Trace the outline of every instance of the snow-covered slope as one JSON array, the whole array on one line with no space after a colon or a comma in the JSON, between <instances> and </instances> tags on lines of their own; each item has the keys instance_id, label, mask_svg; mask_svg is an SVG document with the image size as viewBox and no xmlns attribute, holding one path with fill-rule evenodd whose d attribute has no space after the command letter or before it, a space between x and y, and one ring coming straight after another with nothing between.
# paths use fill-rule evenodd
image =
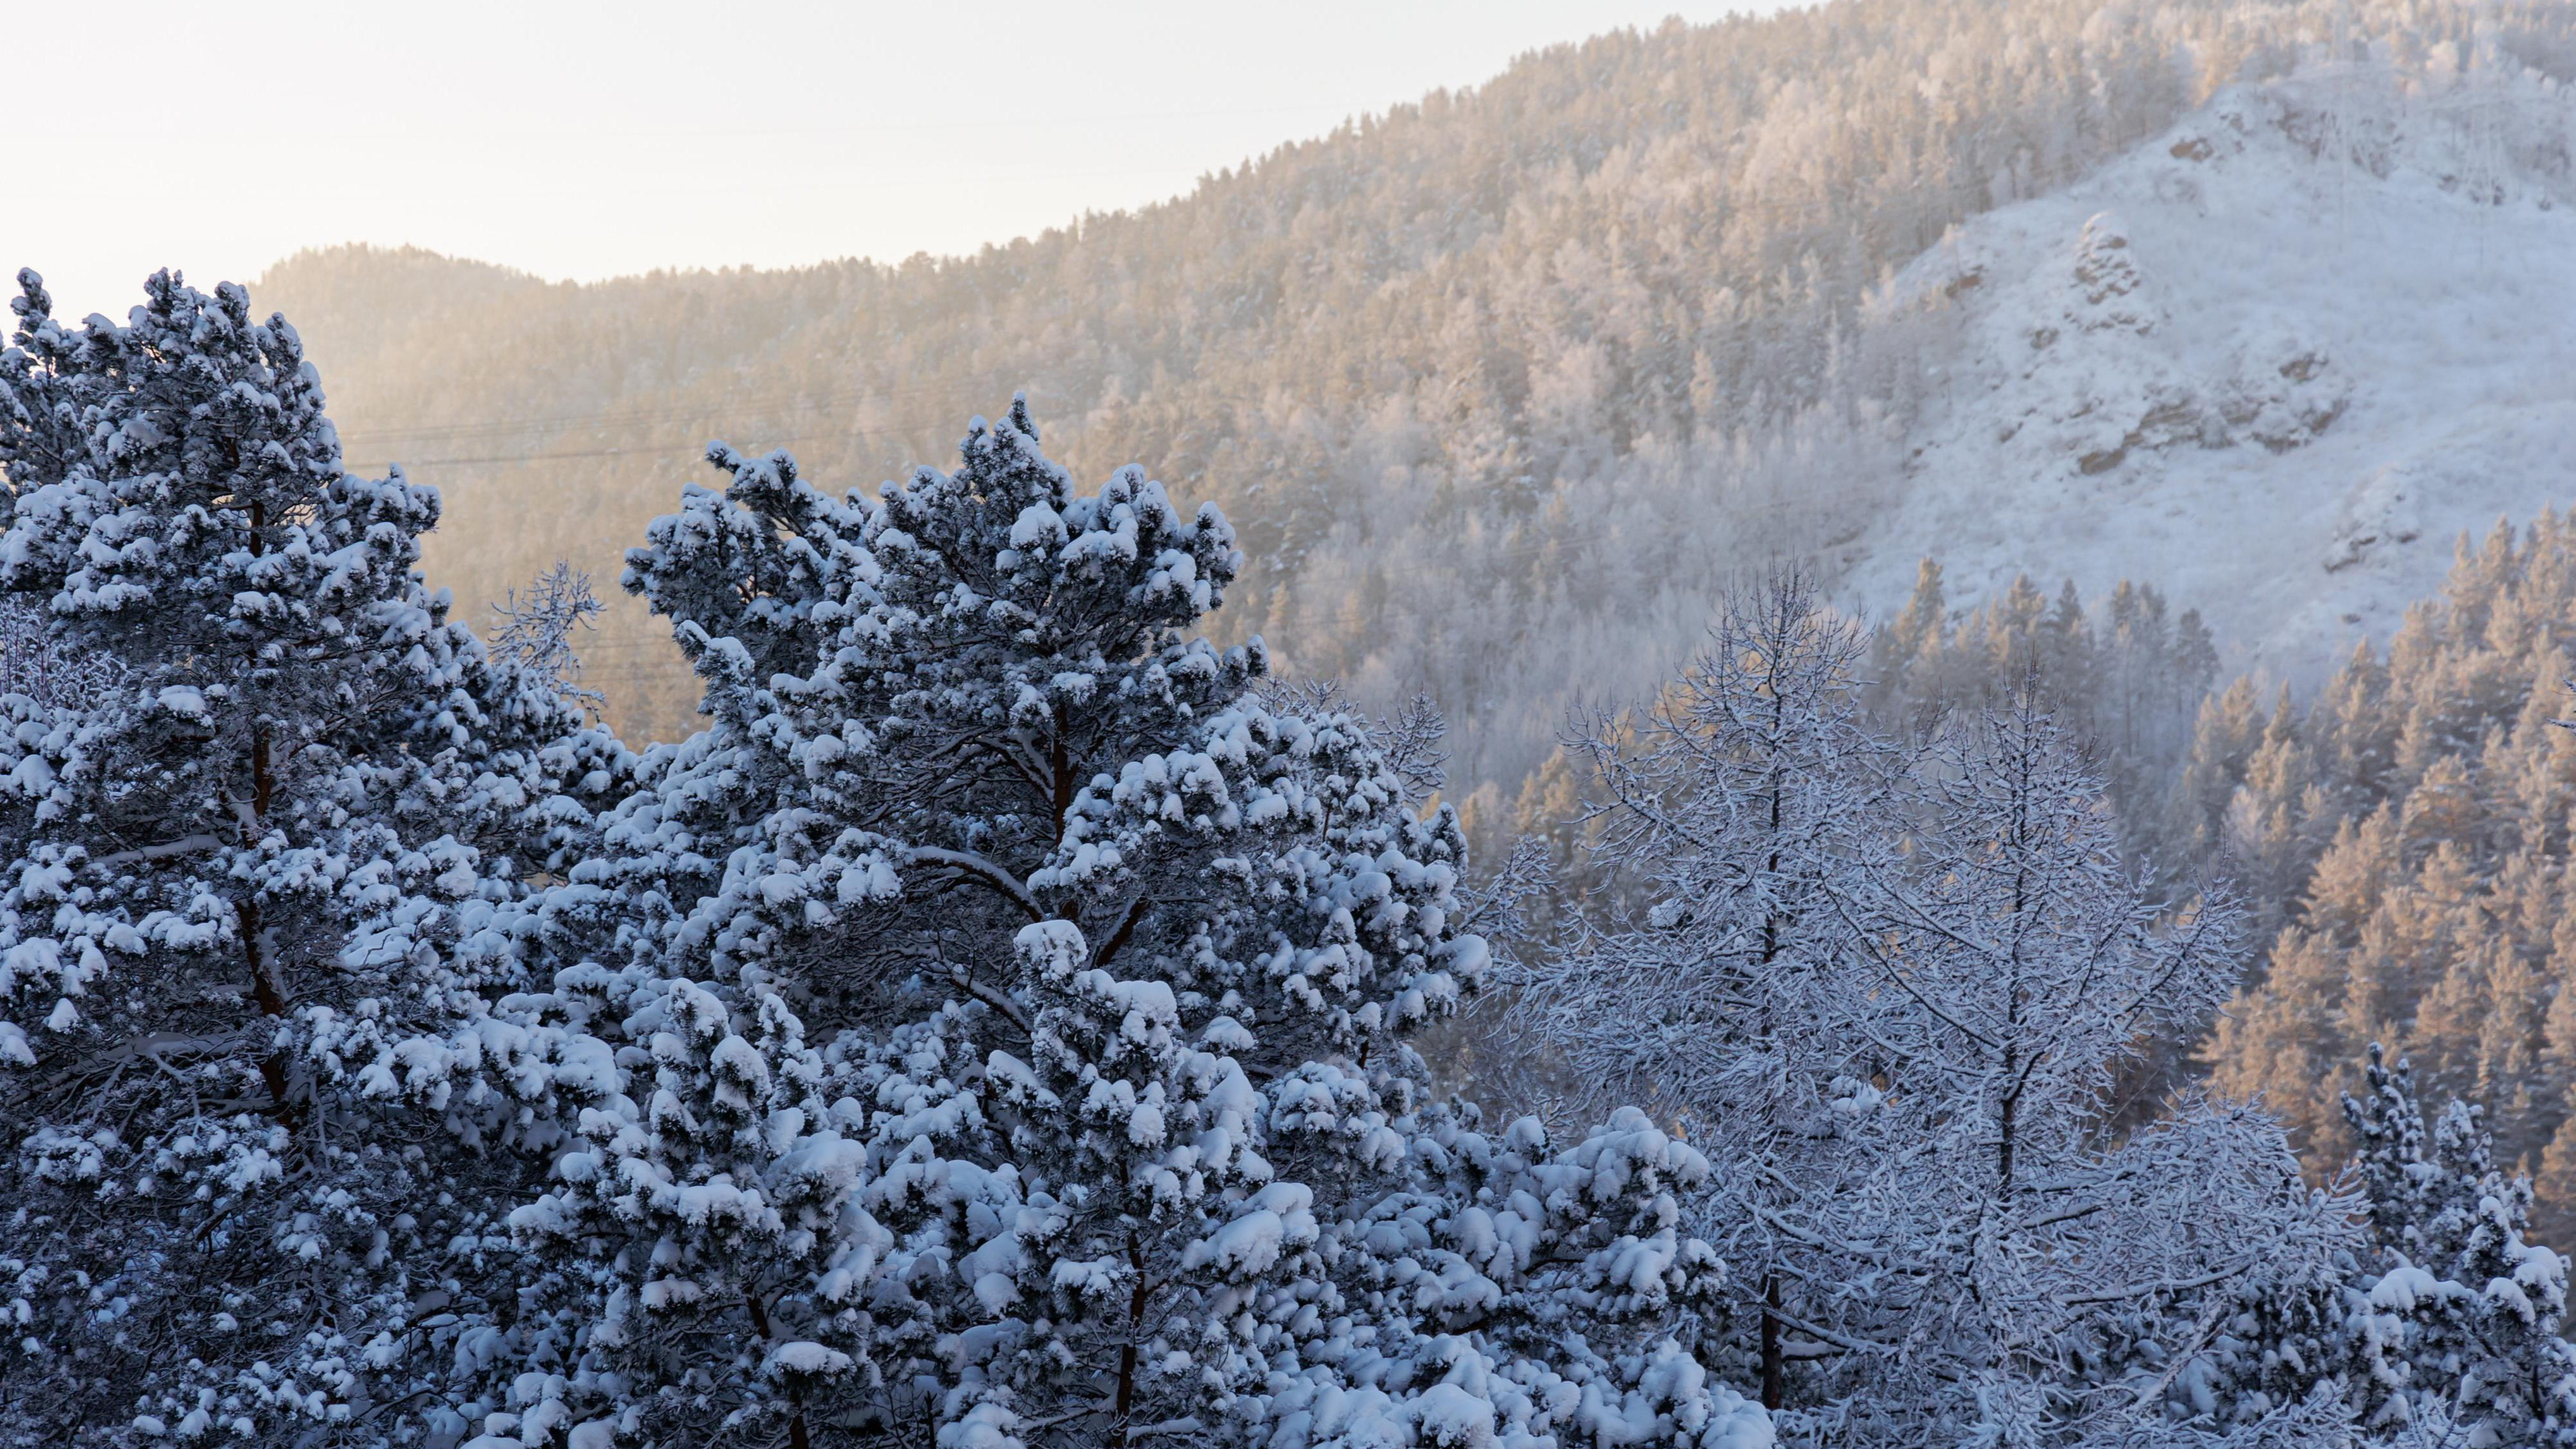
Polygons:
<instances>
[{"instance_id":1,"label":"snow-covered slope","mask_svg":"<svg viewBox=\"0 0 2576 1449\"><path fill-rule=\"evenodd\" d=\"M2445 85L2440 70L2407 86L2365 72L2226 91L2182 124L2072 188L1981 216L1898 278L1895 303L1956 307L1958 346L1927 382L1933 398L1912 438L1905 498L1852 544L1850 590L1876 613L1902 603L1920 556L1944 560L1953 603L1974 603L2026 570L2046 587L2068 576L2090 593L2132 577L2202 609L2237 659L2295 680L2313 679L2363 633L2385 638L2408 602L2438 588L2458 534L2576 500L2576 211L2569 203L2570 110L2566 92L2531 79Z\"/></svg>"}]
</instances>

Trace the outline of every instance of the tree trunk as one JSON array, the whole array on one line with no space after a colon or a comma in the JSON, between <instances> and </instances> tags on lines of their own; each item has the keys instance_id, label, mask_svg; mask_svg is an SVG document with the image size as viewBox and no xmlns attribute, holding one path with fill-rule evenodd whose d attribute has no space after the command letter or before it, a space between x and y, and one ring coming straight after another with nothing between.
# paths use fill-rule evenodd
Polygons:
<instances>
[{"instance_id":1,"label":"tree trunk","mask_svg":"<svg viewBox=\"0 0 2576 1449\"><path fill-rule=\"evenodd\" d=\"M287 1015L288 1004L261 912L255 901L243 900L235 902L236 920L254 1000L263 1016L280 1021ZM254 847L263 834L275 787L271 739L265 727L255 730L251 758L253 793L248 817L241 822L243 847ZM291 1071L285 1050L271 1050L259 1063L259 1073L271 1099L271 1114L293 1131L300 1130L301 1120L291 1098Z\"/></svg>"},{"instance_id":2,"label":"tree trunk","mask_svg":"<svg viewBox=\"0 0 2576 1449\"><path fill-rule=\"evenodd\" d=\"M789 1392L791 1407L789 1426L790 1449L811 1449L810 1436L802 1410L801 1393L791 1387ZM756 1292L745 1289L744 1301L762 1343L772 1342L772 1333L765 1307Z\"/></svg>"},{"instance_id":3,"label":"tree trunk","mask_svg":"<svg viewBox=\"0 0 2576 1449\"><path fill-rule=\"evenodd\" d=\"M1136 1340L1147 1307L1148 1283L1140 1240L1131 1232L1128 1237L1129 1260L1136 1277L1131 1299L1128 1330L1121 1348L1110 1432L1105 1442L1110 1449L1126 1449L1132 1408L1137 1364Z\"/></svg>"},{"instance_id":4,"label":"tree trunk","mask_svg":"<svg viewBox=\"0 0 2576 1449\"><path fill-rule=\"evenodd\" d=\"M1761 1402L1767 1411L1777 1411L1783 1407L1785 1396L1785 1370L1781 1326L1777 1311L1782 1305L1782 1291L1779 1278L1775 1274L1766 1277L1763 1290L1764 1312L1761 1319L1760 1346Z\"/></svg>"}]
</instances>

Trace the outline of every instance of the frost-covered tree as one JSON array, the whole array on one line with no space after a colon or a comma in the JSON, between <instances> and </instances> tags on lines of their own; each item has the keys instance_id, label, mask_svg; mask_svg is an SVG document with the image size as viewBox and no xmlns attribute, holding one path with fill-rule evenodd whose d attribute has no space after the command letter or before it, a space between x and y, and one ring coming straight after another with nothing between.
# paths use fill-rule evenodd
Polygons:
<instances>
[{"instance_id":1,"label":"frost-covered tree","mask_svg":"<svg viewBox=\"0 0 2576 1449\"><path fill-rule=\"evenodd\" d=\"M2342 1107L2360 1148L2355 1161L2368 1198L2372 1237L2386 1257L2380 1272L2360 1283L2369 1303L2373 1359L2388 1390L2392 1419L2430 1419L2456 1426L2482 1445L2555 1445L2576 1443L2576 1350L2562 1336L2566 1306L2566 1260L2528 1238L2530 1180L2498 1170L2477 1107L2454 1099L2427 1133L2409 1063L2401 1059L2392 1070L2374 1043L2363 1073L2368 1097L2344 1096Z\"/></svg>"},{"instance_id":2,"label":"frost-covered tree","mask_svg":"<svg viewBox=\"0 0 2576 1449\"><path fill-rule=\"evenodd\" d=\"M700 1442L749 1427L782 1424L792 1445L814 1442L804 1400L830 1383L869 1371L870 1321L860 1293L889 1242L854 1202L862 1165L861 1145L841 1135L820 1092L825 1072L792 1014L774 993L755 996L743 1021L706 989L682 978L638 983L623 1026L651 1062L633 1083L644 1100L614 1093L581 1116L578 1132L588 1145L557 1161L561 1187L511 1215L511 1230L532 1248L537 1270L613 1285L579 1355L561 1323L531 1328L535 1359L559 1370L514 1375L506 1406L484 1420L486 1433L524 1444L612 1442L615 1433ZM575 1423L576 1407L606 1381L642 1385L611 1418Z\"/></svg>"},{"instance_id":3,"label":"frost-covered tree","mask_svg":"<svg viewBox=\"0 0 2576 1449\"><path fill-rule=\"evenodd\" d=\"M534 680L553 682L560 694L594 711L605 701L599 693L580 686L581 660L574 641L576 633L594 628L592 621L605 609L593 591L589 575L560 560L530 582L524 593L516 589L493 609L498 623L491 643L496 653L516 664L522 673Z\"/></svg>"},{"instance_id":4,"label":"frost-covered tree","mask_svg":"<svg viewBox=\"0 0 2576 1449\"><path fill-rule=\"evenodd\" d=\"M1526 976L1523 1011L1589 1078L1693 1114L1720 1155L1746 1171L1736 1242L1766 1260L1779 1248L1771 1222L1801 1212L1795 1197L1833 1178L1848 1149L1833 1128L1871 1088L1833 1058L1812 1056L1821 991L1815 974L1850 953L1852 923L1834 895L1834 881L1884 851L1903 826L1902 757L1867 727L1855 670L1867 645L1857 629L1827 613L1809 581L1787 573L1730 598L1701 654L1649 711L1599 726L1580 742L1610 807L1593 854L1597 869L1631 876L1651 901L1638 918L1594 948L1536 962ZM1766 1406L1785 1403L1784 1276L1775 1269L1753 1283L1742 1315L1758 1324L1754 1354ZM1801 1184L1783 1198L1776 1184Z\"/></svg>"},{"instance_id":5,"label":"frost-covered tree","mask_svg":"<svg viewBox=\"0 0 2576 1449\"><path fill-rule=\"evenodd\" d=\"M2325 1284L2347 1234L2340 1200L2307 1190L2277 1125L2245 1109L2186 1099L2136 1132L2113 1132L2115 1076L2148 1037L2191 1030L2227 989L2232 905L2215 890L2176 912L2156 909L2122 867L2103 789L2029 693L1952 727L1923 758L1905 758L1870 734L1859 711L1861 638L1790 580L1739 599L1717 626L1711 650L1655 714L1592 746L1617 822L1602 838L1651 875L1639 917L1536 983L1559 1033L1609 1066L1617 1041L1681 1042L1652 1079L1709 1148L1718 1189L1706 1217L1736 1272L1731 1363L1759 1362L1791 1432L1837 1443L2062 1442L2086 1437L2284 1433L2330 1411L2339 1391L2326 1368L2272 1394L2229 1386L2206 1395L2221 1322Z\"/></svg>"},{"instance_id":6,"label":"frost-covered tree","mask_svg":"<svg viewBox=\"0 0 2576 1449\"><path fill-rule=\"evenodd\" d=\"M7 1136L0 1247L12 1328L0 1353L0 1432L84 1443L213 1431L262 1440L384 1438L409 1424L448 1347L435 1324L489 1311L486 1241L514 1196L508 1146L540 1146L508 1104L468 1090L418 1112L394 1105L406 1042L470 1038L492 984L459 950L521 886L535 807L555 786L540 755L575 722L552 685L495 662L416 572L420 537L439 517L434 491L346 473L314 373L283 320L255 321L238 286L204 294L157 274L127 324L61 328L30 272L0 379L0 452L11 489L0 586L41 617L46 651L105 661L80 689L9 687L0 786L0 1122Z\"/></svg>"},{"instance_id":7,"label":"frost-covered tree","mask_svg":"<svg viewBox=\"0 0 2576 1449\"><path fill-rule=\"evenodd\" d=\"M2222 998L2232 978L2234 905L2214 887L2176 911L2159 910L2122 866L2101 785L2028 692L1960 728L1937 753L1924 818L1902 861L1858 876L1850 891L1856 949L1828 1043L1872 1087L1855 1156L1876 1159L1841 1211L1820 1203L1818 1243L1915 1244L1914 1271L1890 1273L1883 1296L1824 1312L1819 1326L1867 1344L1894 1330L1944 1346L1890 1370L1879 1355L1855 1348L1843 1365L1876 1377L1891 1431L1928 1420L2014 1437L2139 1432L2180 1417L2219 1432L2260 1436L2295 1405L2258 1397L2206 1408L2170 1393L2210 1323L2266 1284L2304 1285L2331 1268L2348 1235L2341 1201L2305 1188L2279 1126L2261 1113L2187 1097L2134 1133L2110 1133L2117 1071L2148 1039L2191 1031Z\"/></svg>"},{"instance_id":8,"label":"frost-covered tree","mask_svg":"<svg viewBox=\"0 0 2576 1449\"><path fill-rule=\"evenodd\" d=\"M1449 1011L1486 973L1483 941L1460 927L1463 842L1448 810L1417 811L1435 762L1421 722L1390 731L1262 685L1266 655L1191 637L1242 564L1214 509L1186 519L1135 469L1078 493L1022 408L968 433L957 469L834 501L804 482L791 459L713 451L726 491L693 490L632 557L627 582L667 614L705 682L706 731L638 763L639 789L600 822L602 849L490 936L519 969L556 983L516 999L529 1075L556 1081L549 1108L674 1194L716 1181L759 1199L733 1218L667 1225L605 1189L599 1152L566 1158L567 1180L514 1219L522 1243L549 1262L492 1370L495 1400L555 1401L580 1433L643 1434L762 1419L808 1435L880 1432L955 1446L1191 1442L1577 1442L1615 1427L1633 1442L1758 1444L1768 1426L1692 1357L1690 1313L1723 1277L1679 1206L1707 1173L1699 1155L1637 1120L1556 1149L1531 1127L1497 1150L1463 1110L1432 1104L1404 1033ZM817 1044L789 1129L749 1087L724 1140L661 1128L644 1085L679 977L734 1019ZM750 1239L733 1225L782 1208L761 1163L826 1130L860 1154L851 1189L807 1213L817 1240ZM710 1264L725 1285L655 1318L637 1307L661 1262ZM636 1347L677 1337L723 1354ZM458 1082L490 1070L451 1056Z\"/></svg>"}]
</instances>

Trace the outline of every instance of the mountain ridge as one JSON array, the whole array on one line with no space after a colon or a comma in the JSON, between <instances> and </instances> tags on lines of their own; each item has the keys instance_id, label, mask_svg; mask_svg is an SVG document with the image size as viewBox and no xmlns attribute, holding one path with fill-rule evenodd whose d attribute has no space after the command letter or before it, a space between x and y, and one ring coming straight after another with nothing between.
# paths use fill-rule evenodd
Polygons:
<instances>
[{"instance_id":1,"label":"mountain ridge","mask_svg":"<svg viewBox=\"0 0 2576 1449\"><path fill-rule=\"evenodd\" d=\"M1225 507L1252 561L1214 626L1227 641L1262 633L1292 671L1340 679L1380 708L1427 689L1457 722L1455 777L1510 786L1543 760L1576 701L1636 698L1693 648L1728 577L1787 557L1811 560L1853 599L1888 608L1903 598L1845 555L1915 490L1906 454L1938 416L1938 362L1964 325L1956 298L1931 306L1899 281L1963 221L2059 192L2165 133L2209 94L2356 55L2411 75L2448 45L2474 73L2576 75L2566 6L2515 5L2472 16L2438 7L2183 3L2128 10L1976 0L1851 0L1762 19L1617 34L1532 55L1496 80L1280 149L1149 212L1111 215L964 258L552 284L482 270L451 289L419 254L304 256L256 284L304 330L360 467L406 461L450 503L428 563L474 605L566 556L607 582L649 518L670 508L707 438L795 450L807 476L843 491L946 460L968 417L1028 391L1052 450L1089 478L1138 461L1182 499ZM658 628L620 599L588 653L620 725L641 738L687 730L694 691ZM1893 574L1940 547L1868 541ZM1962 586L2010 564L2061 573L2037 554L1961 569Z\"/></svg>"}]
</instances>

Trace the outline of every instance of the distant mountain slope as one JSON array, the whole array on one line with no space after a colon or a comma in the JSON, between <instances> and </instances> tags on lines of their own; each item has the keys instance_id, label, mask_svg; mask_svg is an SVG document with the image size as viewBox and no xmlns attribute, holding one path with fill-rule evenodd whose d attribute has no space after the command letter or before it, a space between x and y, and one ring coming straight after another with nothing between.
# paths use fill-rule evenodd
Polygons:
<instances>
[{"instance_id":1,"label":"distant mountain slope","mask_svg":"<svg viewBox=\"0 0 2576 1449\"><path fill-rule=\"evenodd\" d=\"M1475 91L1437 95L1209 179L1187 197L954 260L653 276L575 288L414 253L350 250L294 258L255 287L303 328L360 464L407 460L452 503L430 563L467 598L490 597L562 554L612 579L619 551L672 502L704 438L791 448L827 486L867 488L914 461L944 462L967 417L1029 389L1052 450L1086 474L1141 460L1180 496L1224 505L1255 561L1218 627L1268 637L1291 669L1344 678L1375 704L1428 688L1456 719L1459 780L1512 782L1544 756L1573 699L1642 692L1691 646L1730 573L1788 555L1849 569L1857 598L1894 602L1883 582L1951 542L1902 522L1948 529L1943 476L2019 488L1941 441L1943 386L1982 299L1924 291L1919 259L1958 222L2066 187L2167 129L2225 82L2276 76L2365 49L2410 75L2467 46L2474 75L2576 74L2571 6L2253 5L2217 0L2103 8L2076 0L1850 0L1760 20L1609 36L1533 55ZM656 632L628 608L590 653L631 734L684 730L692 689ZM1978 567L2052 569L2059 513L2004 492L2030 524L1997 530ZM1961 463L1904 469L1908 437Z\"/></svg>"},{"instance_id":2,"label":"distant mountain slope","mask_svg":"<svg viewBox=\"0 0 2576 1449\"><path fill-rule=\"evenodd\" d=\"M1852 546L1851 593L1875 601L1900 597L1922 552L1940 553L1956 598L1994 594L2022 570L2100 590L2125 577L2148 578L2198 606L2244 663L2308 684L2342 661L2357 636L2386 640L2409 603L2437 592L2460 537L2576 499L2576 210L2568 204L2566 151L2576 120L2565 90L2524 75L2465 85L2439 67L2407 84L2375 65L2231 92L2077 185L1979 217L1903 274L1900 298L1955 297L1963 336L1911 436L1904 498Z\"/></svg>"}]
</instances>

